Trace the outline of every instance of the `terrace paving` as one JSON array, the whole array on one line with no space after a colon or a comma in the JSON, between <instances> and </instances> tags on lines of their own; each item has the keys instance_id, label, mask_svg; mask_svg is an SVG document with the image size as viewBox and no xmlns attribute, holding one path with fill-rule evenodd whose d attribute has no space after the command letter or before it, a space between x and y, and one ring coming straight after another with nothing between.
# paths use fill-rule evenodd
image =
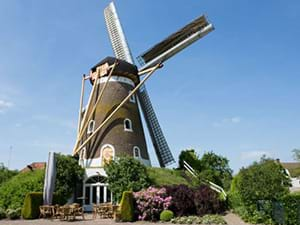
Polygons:
<instances>
[{"instance_id":1,"label":"terrace paving","mask_svg":"<svg viewBox=\"0 0 300 225\"><path fill-rule=\"evenodd\" d=\"M86 214L85 217L87 219L83 220L77 219L77 220L69 222L70 221L61 221L58 219L52 219L54 220L49 219L27 220L0 220L0 225L28 225L32 224L37 225L71 225L69 224L76 225L78 224L83 225L128 225L132 224L139 225L156 225L160 224L167 225L171 225L171 223L155 223L140 221L132 223L117 223L113 220L109 219L93 219L91 214ZM245 223L237 216L231 213L229 213L223 217L227 221L228 225L251 225L246 223Z\"/></svg>"}]
</instances>

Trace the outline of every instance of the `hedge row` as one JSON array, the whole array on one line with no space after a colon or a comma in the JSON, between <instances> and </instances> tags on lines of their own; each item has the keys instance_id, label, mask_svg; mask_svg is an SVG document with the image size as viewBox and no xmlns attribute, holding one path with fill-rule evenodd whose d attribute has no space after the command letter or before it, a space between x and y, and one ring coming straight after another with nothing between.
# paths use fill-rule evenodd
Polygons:
<instances>
[{"instance_id":1,"label":"hedge row","mask_svg":"<svg viewBox=\"0 0 300 225\"><path fill-rule=\"evenodd\" d=\"M291 225L300 224L300 195L291 194L286 196L282 199L282 200L284 212L284 220L286 225Z\"/></svg>"}]
</instances>

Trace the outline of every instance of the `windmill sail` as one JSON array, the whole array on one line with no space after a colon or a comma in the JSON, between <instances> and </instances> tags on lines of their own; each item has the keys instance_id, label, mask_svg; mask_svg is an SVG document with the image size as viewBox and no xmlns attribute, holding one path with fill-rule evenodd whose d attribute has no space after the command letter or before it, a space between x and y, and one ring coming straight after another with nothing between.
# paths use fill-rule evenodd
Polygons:
<instances>
[{"instance_id":1,"label":"windmill sail","mask_svg":"<svg viewBox=\"0 0 300 225\"><path fill-rule=\"evenodd\" d=\"M170 150L167 142L164 136L161 128L158 121L151 103L150 98L145 87L145 86L140 89L139 95L139 99L140 103L144 116L150 135L156 153L158 158L159 163L161 167L164 167L173 163L175 163L175 161L172 154Z\"/></svg>"},{"instance_id":2,"label":"windmill sail","mask_svg":"<svg viewBox=\"0 0 300 225\"><path fill-rule=\"evenodd\" d=\"M151 103L150 98L146 90L145 84L140 89L138 94L139 100L145 119L150 135L153 145L159 161L161 167L164 167L175 162L171 152L161 129ZM104 13L106 24L111 42L114 53L117 58L121 59L133 64L134 62L132 55L127 43L120 21L118 17L116 9L112 1L104 11Z\"/></svg>"},{"instance_id":3,"label":"windmill sail","mask_svg":"<svg viewBox=\"0 0 300 225\"><path fill-rule=\"evenodd\" d=\"M141 70L146 68L150 67L158 63L162 63L170 58L196 41L203 37L214 29L213 25L208 22L205 16L201 16L185 26L162 41L154 46L144 53L136 58L142 66Z\"/></svg>"},{"instance_id":4,"label":"windmill sail","mask_svg":"<svg viewBox=\"0 0 300 225\"><path fill-rule=\"evenodd\" d=\"M116 10L115 6L113 2L111 2L108 7L104 9L104 15L106 23L107 28L111 42L114 53L117 59L118 58L124 60L132 64L134 64L132 55L130 50L126 39L119 19Z\"/></svg>"}]
</instances>

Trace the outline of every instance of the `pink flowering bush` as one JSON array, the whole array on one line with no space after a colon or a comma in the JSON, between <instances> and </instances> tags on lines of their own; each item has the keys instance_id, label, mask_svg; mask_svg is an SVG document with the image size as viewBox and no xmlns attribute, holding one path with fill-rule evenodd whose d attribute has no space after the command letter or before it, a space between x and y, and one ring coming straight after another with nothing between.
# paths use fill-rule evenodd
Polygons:
<instances>
[{"instance_id":1,"label":"pink flowering bush","mask_svg":"<svg viewBox=\"0 0 300 225\"><path fill-rule=\"evenodd\" d=\"M139 221L140 220L148 220L155 221L159 219L159 216L162 211L168 209L171 203L172 197L167 195L166 190L165 188L160 188L148 187L150 188L134 193L134 197L136 202L136 207Z\"/></svg>"}]
</instances>

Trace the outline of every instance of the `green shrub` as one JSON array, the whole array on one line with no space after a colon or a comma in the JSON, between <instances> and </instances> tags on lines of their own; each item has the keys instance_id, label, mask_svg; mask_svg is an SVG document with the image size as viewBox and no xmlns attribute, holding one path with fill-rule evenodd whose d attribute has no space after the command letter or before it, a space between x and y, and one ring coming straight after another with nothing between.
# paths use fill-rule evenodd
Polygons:
<instances>
[{"instance_id":1,"label":"green shrub","mask_svg":"<svg viewBox=\"0 0 300 225\"><path fill-rule=\"evenodd\" d=\"M202 222L202 218L197 216L185 216L183 217L178 217L171 219L171 223L178 224L201 224Z\"/></svg>"},{"instance_id":2,"label":"green shrub","mask_svg":"<svg viewBox=\"0 0 300 225\"><path fill-rule=\"evenodd\" d=\"M225 220L224 220L222 216L218 215L204 215L202 218L202 224L216 224L220 225L227 224Z\"/></svg>"},{"instance_id":3,"label":"green shrub","mask_svg":"<svg viewBox=\"0 0 300 225\"><path fill-rule=\"evenodd\" d=\"M19 219L21 214L21 212L20 208L16 209L7 209L6 213L6 217L12 220Z\"/></svg>"},{"instance_id":4,"label":"green shrub","mask_svg":"<svg viewBox=\"0 0 300 225\"><path fill-rule=\"evenodd\" d=\"M39 206L43 205L43 193L41 192L31 192L26 195L22 209L22 215L23 219L35 219L39 218L40 210L39 211ZM62 205L65 203L61 197L55 193L54 192L52 204L53 205L57 204Z\"/></svg>"},{"instance_id":5,"label":"green shrub","mask_svg":"<svg viewBox=\"0 0 300 225\"><path fill-rule=\"evenodd\" d=\"M6 213L4 209L2 208L0 208L0 220L6 218Z\"/></svg>"},{"instance_id":6,"label":"green shrub","mask_svg":"<svg viewBox=\"0 0 300 225\"><path fill-rule=\"evenodd\" d=\"M0 185L0 207L6 209L16 209L22 207L25 197L25 196L28 192L41 191L43 190L44 176L44 170L37 170L32 172L20 173L4 183Z\"/></svg>"},{"instance_id":7,"label":"green shrub","mask_svg":"<svg viewBox=\"0 0 300 225\"><path fill-rule=\"evenodd\" d=\"M222 225L227 224L225 220L224 220L222 216L218 215L206 215L202 217L193 216L183 217L178 217L171 220L171 223L178 224L211 224Z\"/></svg>"},{"instance_id":8,"label":"green shrub","mask_svg":"<svg viewBox=\"0 0 300 225\"><path fill-rule=\"evenodd\" d=\"M160 214L160 220L164 222L168 222L169 221L174 217L174 213L170 210L163 210Z\"/></svg>"},{"instance_id":9,"label":"green shrub","mask_svg":"<svg viewBox=\"0 0 300 225\"><path fill-rule=\"evenodd\" d=\"M120 213L120 218L122 222L132 222L134 219L134 210L133 193L130 191L124 191L122 197L120 204L120 209L119 207Z\"/></svg>"},{"instance_id":10,"label":"green shrub","mask_svg":"<svg viewBox=\"0 0 300 225\"><path fill-rule=\"evenodd\" d=\"M286 196L282 199L285 215L285 224L289 225L296 224L300 224L300 214L299 216L300 208L300 195L293 195L291 194Z\"/></svg>"}]
</instances>

